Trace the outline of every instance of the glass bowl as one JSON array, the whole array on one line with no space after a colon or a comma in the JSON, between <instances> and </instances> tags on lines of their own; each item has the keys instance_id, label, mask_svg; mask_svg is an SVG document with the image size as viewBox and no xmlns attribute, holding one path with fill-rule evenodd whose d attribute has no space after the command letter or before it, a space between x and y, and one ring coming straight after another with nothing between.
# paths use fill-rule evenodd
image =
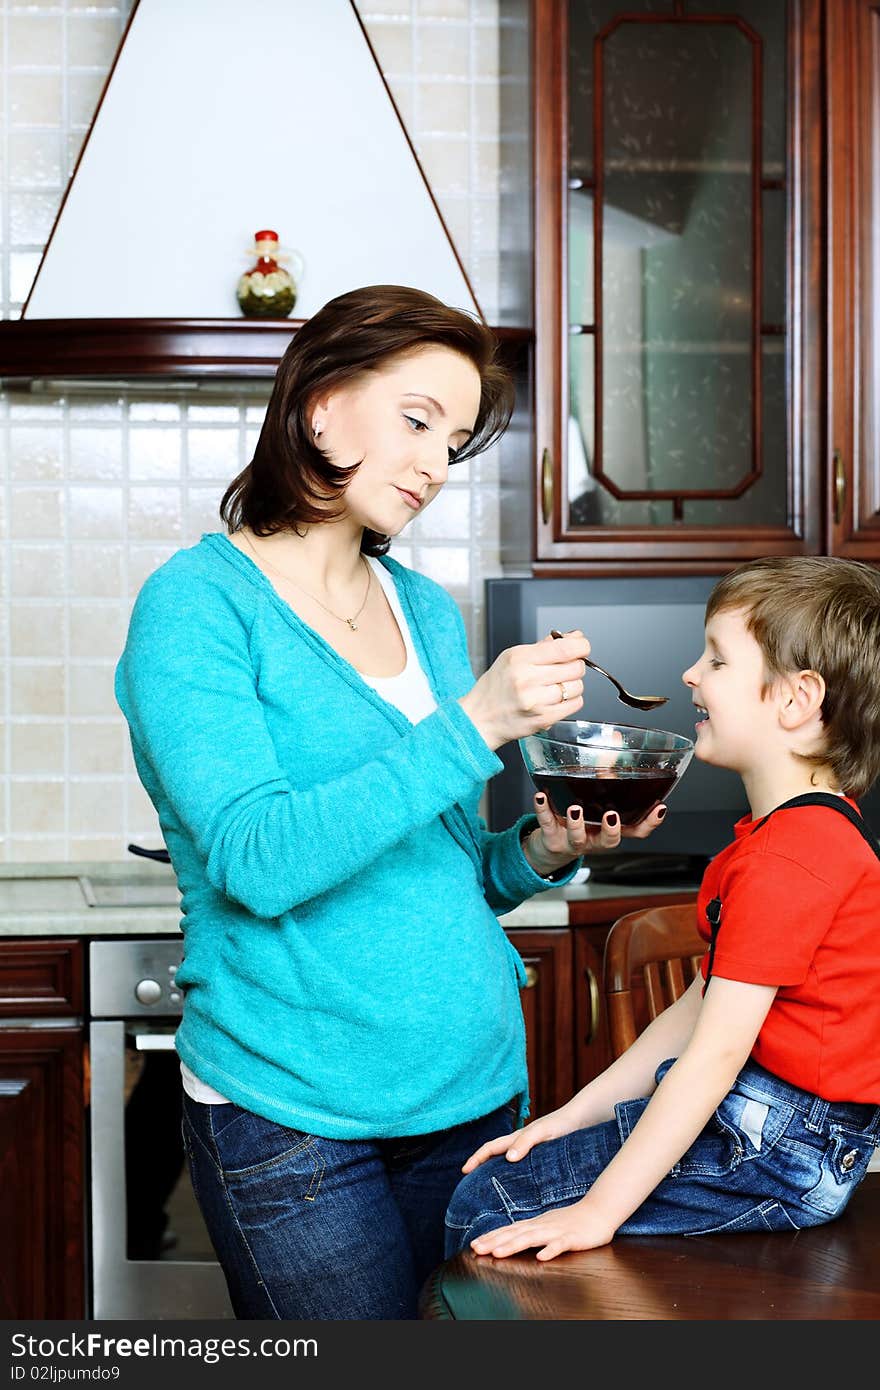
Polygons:
<instances>
[{"instance_id":1,"label":"glass bowl","mask_svg":"<svg viewBox=\"0 0 880 1390\"><path fill-rule=\"evenodd\" d=\"M547 795L558 816L565 817L569 806L581 805L586 824L598 825L607 811L616 811L623 826L637 825L656 805L666 801L691 760L695 745L687 737L665 730L624 725L573 720L557 722L545 730L518 740L525 765L536 788Z\"/></svg>"}]
</instances>

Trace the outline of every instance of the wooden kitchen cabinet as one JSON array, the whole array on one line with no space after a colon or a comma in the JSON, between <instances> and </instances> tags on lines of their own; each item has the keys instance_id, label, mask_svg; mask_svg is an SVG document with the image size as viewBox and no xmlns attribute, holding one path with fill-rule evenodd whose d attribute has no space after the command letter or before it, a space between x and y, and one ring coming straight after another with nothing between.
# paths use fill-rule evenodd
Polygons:
<instances>
[{"instance_id":1,"label":"wooden kitchen cabinet","mask_svg":"<svg viewBox=\"0 0 880 1390\"><path fill-rule=\"evenodd\" d=\"M533 572L539 574L718 572L754 555L826 552L880 561L880 450L877 446L876 237L878 12L871 0L734 0L709 6L689 1L533 0L535 389Z\"/></svg>"},{"instance_id":2,"label":"wooden kitchen cabinet","mask_svg":"<svg viewBox=\"0 0 880 1390\"><path fill-rule=\"evenodd\" d=\"M524 961L527 978L525 987L520 991L525 1022L532 1119L570 1100L574 1081L573 1034L573 933L567 928L536 930L513 929L507 934Z\"/></svg>"},{"instance_id":3,"label":"wooden kitchen cabinet","mask_svg":"<svg viewBox=\"0 0 880 1390\"><path fill-rule=\"evenodd\" d=\"M609 899L572 900L560 905L560 915L568 924L546 929L509 928L507 934L526 965L527 983L521 994L527 1037L527 1054L531 1099L531 1119L557 1108L608 1066L612 1059L603 991L603 954L608 931L618 916L654 905L695 901L695 892L684 890L660 895L643 892Z\"/></svg>"},{"instance_id":4,"label":"wooden kitchen cabinet","mask_svg":"<svg viewBox=\"0 0 880 1390\"><path fill-rule=\"evenodd\" d=\"M82 943L78 941L19 941L0 941L0 1230L0 1317L7 1319L81 1319L85 1314L84 1273L84 1144L83 1061L84 1033L80 1015L83 981Z\"/></svg>"},{"instance_id":5,"label":"wooden kitchen cabinet","mask_svg":"<svg viewBox=\"0 0 880 1390\"><path fill-rule=\"evenodd\" d=\"M573 983L575 1040L574 1045L574 1090L580 1089L607 1067L612 1060L603 990L603 956L605 942L611 923L573 929L574 942Z\"/></svg>"}]
</instances>

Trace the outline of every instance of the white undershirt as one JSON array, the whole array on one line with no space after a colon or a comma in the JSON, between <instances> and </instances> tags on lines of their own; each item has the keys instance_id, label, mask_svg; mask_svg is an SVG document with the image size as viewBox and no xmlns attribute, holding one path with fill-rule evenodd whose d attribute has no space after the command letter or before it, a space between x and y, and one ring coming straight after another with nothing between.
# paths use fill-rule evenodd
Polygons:
<instances>
[{"instance_id":1,"label":"white undershirt","mask_svg":"<svg viewBox=\"0 0 880 1390\"><path fill-rule=\"evenodd\" d=\"M403 612L393 579L390 574L377 559L370 558L369 562L384 591L404 641L406 652L406 662L402 671L392 676L372 676L361 673L361 678L386 700L401 710L413 724L433 713L437 706L427 678L419 662L408 623Z\"/></svg>"},{"instance_id":2,"label":"white undershirt","mask_svg":"<svg viewBox=\"0 0 880 1390\"><path fill-rule=\"evenodd\" d=\"M404 641L406 652L406 661L402 672L392 676L376 676L361 674L361 679L384 699L398 708L414 724L433 712L437 706L427 678L419 662L410 631L391 575L377 559L368 557L368 561L386 596ZM207 1104L228 1104L227 1098L202 1081L181 1060L181 1074L183 1089L195 1101Z\"/></svg>"}]
</instances>

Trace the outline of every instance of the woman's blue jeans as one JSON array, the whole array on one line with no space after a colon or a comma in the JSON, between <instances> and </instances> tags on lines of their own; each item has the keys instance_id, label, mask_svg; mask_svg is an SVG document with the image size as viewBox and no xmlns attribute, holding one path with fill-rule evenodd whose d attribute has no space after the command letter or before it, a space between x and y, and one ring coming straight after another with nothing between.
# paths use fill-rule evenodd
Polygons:
<instances>
[{"instance_id":1,"label":"woman's blue jeans","mask_svg":"<svg viewBox=\"0 0 880 1390\"><path fill-rule=\"evenodd\" d=\"M512 1129L517 1107L513 1102L477 1120L423 1136L376 1140L332 1140L280 1126L234 1104L204 1105L184 1095L183 1133L193 1188L225 1277L236 1318L248 1319L321 1320L415 1319L421 1285L443 1257L444 1214L466 1158L485 1142Z\"/></svg>"},{"instance_id":2,"label":"woman's blue jeans","mask_svg":"<svg viewBox=\"0 0 880 1390\"><path fill-rule=\"evenodd\" d=\"M793 1230L825 1223L839 1216L866 1172L874 1147L880 1144L880 1106L827 1102L791 1085L750 1060L698 1138L618 1231L618 1235L708 1234L713 1232ZM649 1102L645 1098L618 1103L614 1119L535 1146L523 1159L513 1163L504 1156L492 1158L462 1179L453 1196L446 1216L446 1256L454 1255L485 1232L579 1201L618 1152ZM672 1058L657 1068L658 1082L673 1063Z\"/></svg>"}]
</instances>

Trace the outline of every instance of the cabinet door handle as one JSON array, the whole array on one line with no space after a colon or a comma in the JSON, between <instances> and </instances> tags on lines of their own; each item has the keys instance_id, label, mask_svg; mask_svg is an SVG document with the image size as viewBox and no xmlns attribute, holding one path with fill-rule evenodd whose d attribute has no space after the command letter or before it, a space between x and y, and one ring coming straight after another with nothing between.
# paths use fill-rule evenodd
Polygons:
<instances>
[{"instance_id":1,"label":"cabinet door handle","mask_svg":"<svg viewBox=\"0 0 880 1390\"><path fill-rule=\"evenodd\" d=\"M600 1004L600 993L595 973L589 966L585 970L585 975L587 990L588 1014L588 1025L584 1040L585 1045L591 1044L595 1039L598 1027Z\"/></svg>"},{"instance_id":2,"label":"cabinet door handle","mask_svg":"<svg viewBox=\"0 0 880 1390\"><path fill-rule=\"evenodd\" d=\"M833 512L835 525L840 525L844 515L846 500L846 475L840 450L835 449L833 453Z\"/></svg>"},{"instance_id":3,"label":"cabinet door handle","mask_svg":"<svg viewBox=\"0 0 880 1390\"><path fill-rule=\"evenodd\" d=\"M541 496L542 516L545 524L549 524L553 510L553 468L552 457L549 449L545 448L542 455L541 468Z\"/></svg>"},{"instance_id":4,"label":"cabinet door handle","mask_svg":"<svg viewBox=\"0 0 880 1390\"><path fill-rule=\"evenodd\" d=\"M537 985L538 981L538 973L536 967L530 964L525 964L525 970L526 980L524 988L531 989Z\"/></svg>"}]
</instances>

